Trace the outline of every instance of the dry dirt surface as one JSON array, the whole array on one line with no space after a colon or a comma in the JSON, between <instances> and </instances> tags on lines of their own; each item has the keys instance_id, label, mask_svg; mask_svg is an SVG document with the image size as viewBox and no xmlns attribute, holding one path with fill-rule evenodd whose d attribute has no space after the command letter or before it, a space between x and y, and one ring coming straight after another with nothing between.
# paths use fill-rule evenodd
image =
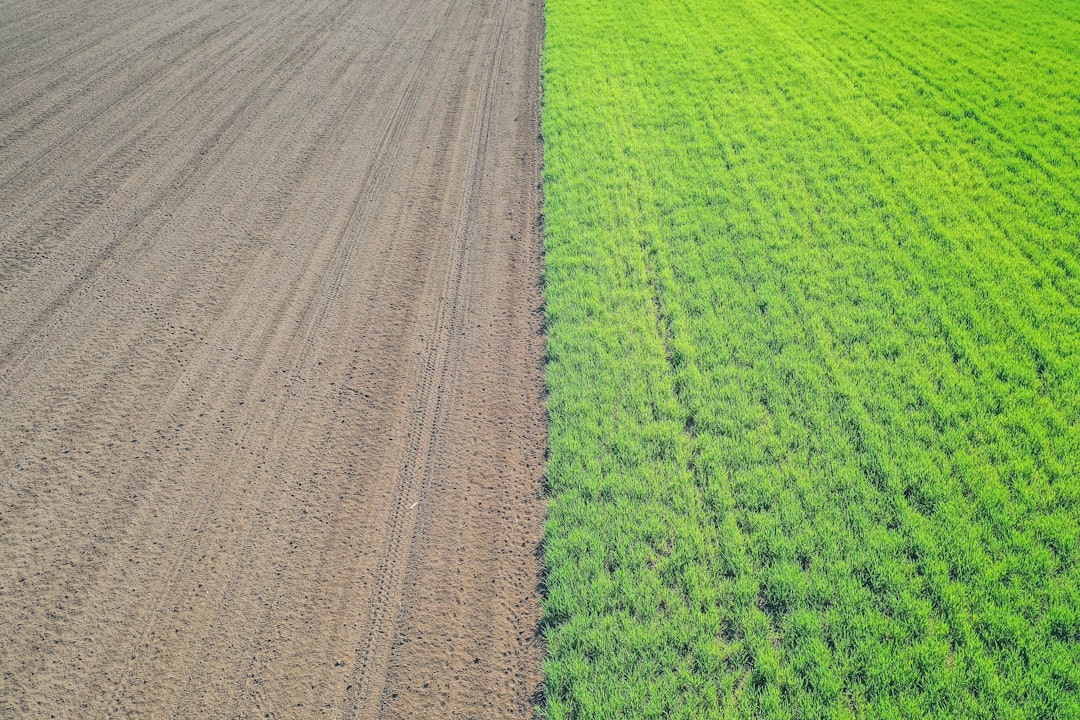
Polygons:
<instances>
[{"instance_id":1,"label":"dry dirt surface","mask_svg":"<svg viewBox=\"0 0 1080 720\"><path fill-rule=\"evenodd\" d=\"M545 422L542 406L538 103L539 0L148 0L1 0L0 5L0 718L528 718L540 676L538 571Z\"/></svg>"}]
</instances>

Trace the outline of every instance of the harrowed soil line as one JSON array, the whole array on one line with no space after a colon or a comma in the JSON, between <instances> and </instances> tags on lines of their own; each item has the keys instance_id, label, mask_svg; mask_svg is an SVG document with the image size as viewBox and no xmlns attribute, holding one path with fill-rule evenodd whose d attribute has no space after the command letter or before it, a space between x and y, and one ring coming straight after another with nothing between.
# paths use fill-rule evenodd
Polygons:
<instances>
[{"instance_id":1,"label":"harrowed soil line","mask_svg":"<svg viewBox=\"0 0 1080 720\"><path fill-rule=\"evenodd\" d=\"M146 3L49 1L0 7L0 547L0 717L531 718L543 653L537 642L544 449L538 64L543 12L540 0L351 0Z\"/></svg>"}]
</instances>

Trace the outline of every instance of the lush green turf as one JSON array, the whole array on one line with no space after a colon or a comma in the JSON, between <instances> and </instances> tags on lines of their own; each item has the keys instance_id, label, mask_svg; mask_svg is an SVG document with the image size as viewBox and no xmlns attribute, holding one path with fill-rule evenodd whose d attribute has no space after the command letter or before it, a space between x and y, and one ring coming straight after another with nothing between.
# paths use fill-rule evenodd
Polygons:
<instances>
[{"instance_id":1,"label":"lush green turf","mask_svg":"<svg viewBox=\"0 0 1080 720\"><path fill-rule=\"evenodd\" d=\"M551 442L546 618L546 713L550 718L719 717L1077 718L1080 707L1080 3L1070 0L547 0L544 115Z\"/></svg>"}]
</instances>

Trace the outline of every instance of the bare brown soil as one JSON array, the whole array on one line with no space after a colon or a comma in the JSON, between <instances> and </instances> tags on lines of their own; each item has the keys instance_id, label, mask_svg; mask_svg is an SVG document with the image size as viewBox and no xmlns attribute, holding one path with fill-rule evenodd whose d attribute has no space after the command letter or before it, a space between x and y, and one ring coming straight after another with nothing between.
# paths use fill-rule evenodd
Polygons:
<instances>
[{"instance_id":1,"label":"bare brown soil","mask_svg":"<svg viewBox=\"0 0 1080 720\"><path fill-rule=\"evenodd\" d=\"M529 717L539 677L537 559L543 511L540 494L545 432L541 393L538 91L539 0L178 0L4 0L0 5L0 718L366 718Z\"/></svg>"}]
</instances>

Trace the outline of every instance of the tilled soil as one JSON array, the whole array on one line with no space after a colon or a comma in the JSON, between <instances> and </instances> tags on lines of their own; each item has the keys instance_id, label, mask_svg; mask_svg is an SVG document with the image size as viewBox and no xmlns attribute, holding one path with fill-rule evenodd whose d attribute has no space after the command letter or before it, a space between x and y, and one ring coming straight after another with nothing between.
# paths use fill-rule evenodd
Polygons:
<instances>
[{"instance_id":1,"label":"tilled soil","mask_svg":"<svg viewBox=\"0 0 1080 720\"><path fill-rule=\"evenodd\" d=\"M540 677L536 637L545 427L542 407L538 104L539 0L322 0L154 1L3 0L0 4L0 718L362 718L529 717Z\"/></svg>"}]
</instances>

